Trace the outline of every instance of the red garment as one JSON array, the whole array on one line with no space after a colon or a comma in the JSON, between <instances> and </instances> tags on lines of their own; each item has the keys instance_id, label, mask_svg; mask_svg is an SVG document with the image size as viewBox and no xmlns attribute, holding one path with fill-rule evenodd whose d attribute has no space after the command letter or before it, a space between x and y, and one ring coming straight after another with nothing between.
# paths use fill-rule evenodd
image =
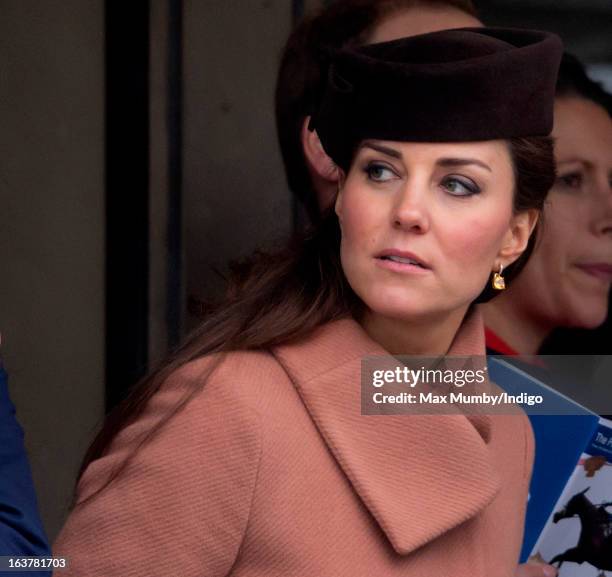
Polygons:
<instances>
[{"instance_id":1,"label":"red garment","mask_svg":"<svg viewBox=\"0 0 612 577\"><path fill-rule=\"evenodd\" d=\"M486 348L490 350L495 354L515 356L520 354L508 344L495 333L489 327L485 327L485 336Z\"/></svg>"}]
</instances>

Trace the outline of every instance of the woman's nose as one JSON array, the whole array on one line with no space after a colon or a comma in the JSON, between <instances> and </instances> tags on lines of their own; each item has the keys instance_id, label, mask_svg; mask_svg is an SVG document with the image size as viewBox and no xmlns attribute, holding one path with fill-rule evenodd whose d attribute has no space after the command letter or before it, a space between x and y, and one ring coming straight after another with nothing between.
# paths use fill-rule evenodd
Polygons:
<instances>
[{"instance_id":1,"label":"woman's nose","mask_svg":"<svg viewBox=\"0 0 612 577\"><path fill-rule=\"evenodd\" d=\"M393 207L392 214L392 221L394 228L420 233L424 233L429 230L430 224L427 202L426 187L417 183L408 183L398 191Z\"/></svg>"}]
</instances>

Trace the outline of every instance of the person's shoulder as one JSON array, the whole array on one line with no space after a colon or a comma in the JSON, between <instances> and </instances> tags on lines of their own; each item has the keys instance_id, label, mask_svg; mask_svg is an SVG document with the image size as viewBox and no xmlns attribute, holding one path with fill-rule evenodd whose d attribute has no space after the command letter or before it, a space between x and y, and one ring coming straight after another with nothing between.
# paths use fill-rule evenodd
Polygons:
<instances>
[{"instance_id":1,"label":"person's shoulder","mask_svg":"<svg viewBox=\"0 0 612 577\"><path fill-rule=\"evenodd\" d=\"M189 387L198 386L209 391L224 392L246 400L256 400L261 389L287 382L289 379L283 367L273 355L268 350L239 350L209 355L192 361L184 365L174 372L169 379L176 385Z\"/></svg>"},{"instance_id":2,"label":"person's shoulder","mask_svg":"<svg viewBox=\"0 0 612 577\"><path fill-rule=\"evenodd\" d=\"M0 406L9 405L10 402L8 392L8 378L6 373L2 365L2 362L0 358Z\"/></svg>"},{"instance_id":3,"label":"person's shoulder","mask_svg":"<svg viewBox=\"0 0 612 577\"><path fill-rule=\"evenodd\" d=\"M124 575L132 569L135 552L140 556L140 574L154 574L176 551L176 542L182 542L179 566L198 568L198 574L228 574L237 556L248 522L263 448L263 420L254 402L237 391L223 365L230 360L235 381L246 370L262 366L262 360L255 362L251 355L231 354L206 356L173 369L167 368L168 378L158 375L158 384L139 417L119 432L106 455L89 464L79 484L77 504L56 544L56 551L71 557L71 574L87 575L102 574ZM113 570L104 569L103 559L113 558ZM259 354L255 358L265 359L265 355Z\"/></svg>"},{"instance_id":4,"label":"person's shoulder","mask_svg":"<svg viewBox=\"0 0 612 577\"><path fill-rule=\"evenodd\" d=\"M184 364L172 371L164 379L158 375L159 383L138 416L119 431L106 454L90 464L80 483L79 502L96 492L118 469L125 480L142 470L147 469L147 479L157 479L166 477L168 467L181 469L183 463L200 465L196 468L211 470L212 464L202 462L206 455L214 455L219 463L230 454L242 454L240 467L248 474L257 467L264 420L256 391L261 381L269 382L273 377L277 363L266 353L236 352L204 356Z\"/></svg>"},{"instance_id":5,"label":"person's shoulder","mask_svg":"<svg viewBox=\"0 0 612 577\"><path fill-rule=\"evenodd\" d=\"M150 411L155 414L167 414L170 407L182 402L183 409L178 417L179 421L190 419L198 423L203 415L220 415L230 420L251 415L259 421L259 425L288 419L303 407L298 387L322 374L332 372L369 354L381 353L382 349L371 340L353 319L343 318L319 326L297 338L266 349L238 350L203 355L184 364L172 371L149 404Z\"/></svg>"},{"instance_id":6,"label":"person's shoulder","mask_svg":"<svg viewBox=\"0 0 612 577\"><path fill-rule=\"evenodd\" d=\"M281 403L284 398L295 396L295 390L285 369L270 351L263 350L239 350L211 355L192 361L182 366L169 377L168 384L175 389L188 389L195 392L190 402L194 408L201 407L209 412L211 403L216 406L223 405L226 412L231 406L262 415L270 410L271 398Z\"/></svg>"},{"instance_id":7,"label":"person's shoulder","mask_svg":"<svg viewBox=\"0 0 612 577\"><path fill-rule=\"evenodd\" d=\"M283 371L282 366L269 350L237 350L233 351L212 354L193 360L182 366L172 375L173 379L193 381L204 379L219 386L226 382L231 381L234 386L247 382L258 380L275 380Z\"/></svg>"}]
</instances>

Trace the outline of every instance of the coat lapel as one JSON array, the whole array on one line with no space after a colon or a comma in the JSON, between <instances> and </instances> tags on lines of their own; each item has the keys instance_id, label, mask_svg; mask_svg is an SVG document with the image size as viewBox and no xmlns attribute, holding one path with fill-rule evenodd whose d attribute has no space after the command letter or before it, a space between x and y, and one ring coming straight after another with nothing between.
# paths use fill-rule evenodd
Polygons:
<instances>
[{"instance_id":1,"label":"coat lapel","mask_svg":"<svg viewBox=\"0 0 612 577\"><path fill-rule=\"evenodd\" d=\"M490 503L500 489L500 481L493 466L487 443L490 433L490 422L487 418L471 419L463 415L401 415L361 416L361 359L366 356L386 355L385 351L367 336L358 323L349 318L323 325L310 337L300 342L276 348L273 353L288 373L325 442L354 489L386 535L395 550L402 555L410 552L476 515ZM485 354L482 321L477 313L470 313L464 322L448 355L466 355Z\"/></svg>"}]
</instances>

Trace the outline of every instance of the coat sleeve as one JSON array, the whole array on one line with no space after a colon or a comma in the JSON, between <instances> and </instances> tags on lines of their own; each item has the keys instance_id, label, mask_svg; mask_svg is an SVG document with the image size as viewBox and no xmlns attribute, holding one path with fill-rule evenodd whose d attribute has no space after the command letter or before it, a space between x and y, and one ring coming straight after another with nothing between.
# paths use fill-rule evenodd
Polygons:
<instances>
[{"instance_id":1,"label":"coat sleeve","mask_svg":"<svg viewBox=\"0 0 612 577\"><path fill-rule=\"evenodd\" d=\"M9 398L7 386L7 376L0 362L0 555L44 556L49 554L49 549L38 513L37 502L29 465L23 441L23 432L16 419L14 407ZM40 575L49 573L36 573Z\"/></svg>"},{"instance_id":2,"label":"coat sleeve","mask_svg":"<svg viewBox=\"0 0 612 577\"><path fill-rule=\"evenodd\" d=\"M236 559L246 528L259 465L261 440L259 414L233 392L231 386L218 386L210 380L183 409L160 427L160 419L190 387L184 377L176 377L151 399L144 414L117 436L108 455L89 464L78 486L77 502L55 544L54 554L68 557L68 569L58 573L58 577L141 577L155 575L190 577L216 577L228 574ZM123 463L123 468L113 481L107 482L110 472ZM156 430L153 437L138 447L143 434Z\"/></svg>"}]
</instances>

